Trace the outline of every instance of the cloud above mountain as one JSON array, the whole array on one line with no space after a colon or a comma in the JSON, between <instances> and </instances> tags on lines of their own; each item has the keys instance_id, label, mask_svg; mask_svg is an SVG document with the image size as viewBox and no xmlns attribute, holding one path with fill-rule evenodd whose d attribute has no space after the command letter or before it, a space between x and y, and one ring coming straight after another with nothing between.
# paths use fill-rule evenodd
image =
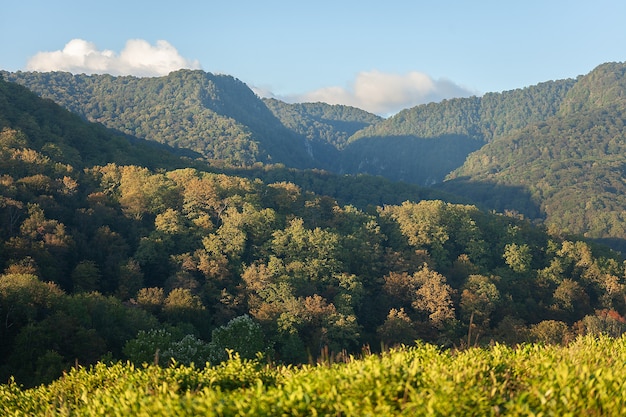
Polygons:
<instances>
[{"instance_id":1,"label":"cloud above mountain","mask_svg":"<svg viewBox=\"0 0 626 417\"><path fill-rule=\"evenodd\" d=\"M430 102L436 102L449 98L470 96L476 93L445 79L435 79L424 73L414 71L402 74L373 70L358 73L353 81L346 86L331 86L304 93L276 96L268 89L253 88L259 96L266 97L275 97L287 102L321 102L354 106L384 116L389 116L403 109ZM182 57L174 46L164 40L159 40L153 45L143 39L132 39L127 41L124 47L119 53L107 49L101 50L94 43L81 39L72 39L60 50L38 53L30 58L26 66L27 71L65 71L73 73L124 75L131 75L143 77L162 76L179 69L201 69L199 62Z\"/></svg>"},{"instance_id":2,"label":"cloud above mountain","mask_svg":"<svg viewBox=\"0 0 626 417\"><path fill-rule=\"evenodd\" d=\"M403 74L389 73L374 70L359 73L351 84L347 87L332 86L298 95L275 97L288 102L321 102L354 106L386 117L403 109L430 102L437 102L445 99L457 97L466 97L477 94L446 79L436 80L426 74L415 71ZM268 96L266 91L258 90L257 94Z\"/></svg>"},{"instance_id":3,"label":"cloud above mountain","mask_svg":"<svg viewBox=\"0 0 626 417\"><path fill-rule=\"evenodd\" d=\"M110 50L99 50L94 43L79 39L73 39L66 44L62 50L47 52L39 52L28 61L26 69L30 71L66 71L74 73L124 75L147 76L156 76L167 75L169 72L183 68L196 69L200 68L198 61L193 61L183 58L171 44L163 40L158 40L154 46L142 39L132 39L127 41L123 50L118 54Z\"/></svg>"}]
</instances>

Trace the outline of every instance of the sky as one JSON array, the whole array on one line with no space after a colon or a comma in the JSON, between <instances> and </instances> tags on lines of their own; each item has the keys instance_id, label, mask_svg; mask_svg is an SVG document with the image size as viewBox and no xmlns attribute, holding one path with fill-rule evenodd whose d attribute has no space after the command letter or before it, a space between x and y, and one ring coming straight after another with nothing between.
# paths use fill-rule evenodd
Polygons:
<instances>
[{"instance_id":1,"label":"sky","mask_svg":"<svg viewBox=\"0 0 626 417\"><path fill-rule=\"evenodd\" d=\"M586 74L602 63L626 61L626 3L622 0L528 0L524 1L460 0L420 1L320 0L303 2L278 0L164 1L19 0L3 2L0 8L0 69L11 71L67 71L75 73L108 73L114 75L163 76L176 69L187 68L234 76L247 84L260 96L277 98L287 102L322 102L351 105L384 116L392 115L402 109L433 101L517 89L548 81L575 77Z\"/></svg>"}]
</instances>

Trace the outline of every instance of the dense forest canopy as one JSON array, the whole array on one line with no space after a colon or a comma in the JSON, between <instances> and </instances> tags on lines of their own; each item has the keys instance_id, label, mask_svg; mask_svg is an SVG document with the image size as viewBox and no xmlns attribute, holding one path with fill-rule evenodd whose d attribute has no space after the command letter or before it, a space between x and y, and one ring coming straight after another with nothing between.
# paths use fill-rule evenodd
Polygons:
<instances>
[{"instance_id":1,"label":"dense forest canopy","mask_svg":"<svg viewBox=\"0 0 626 417\"><path fill-rule=\"evenodd\" d=\"M333 354L423 340L450 347L496 340L513 344L525 341L564 342L579 334L624 333L626 309L625 265L618 253L567 234L555 227L545 228L517 216L486 212L473 205L434 197L429 190L390 204L382 191L371 187L388 183L365 177L336 177L257 167L265 176L241 175L219 170L173 152L87 122L18 85L0 80L0 341L0 379L7 380L11 374L22 384L33 385L54 379L75 363L90 364L100 360L129 360L139 365L145 362L218 363L226 359L227 347L250 359L259 351L281 363L302 363L318 356L323 349ZM344 202L279 177L287 172L300 180L324 182L319 189L341 186ZM180 77L199 74L183 72Z\"/></svg>"}]
</instances>

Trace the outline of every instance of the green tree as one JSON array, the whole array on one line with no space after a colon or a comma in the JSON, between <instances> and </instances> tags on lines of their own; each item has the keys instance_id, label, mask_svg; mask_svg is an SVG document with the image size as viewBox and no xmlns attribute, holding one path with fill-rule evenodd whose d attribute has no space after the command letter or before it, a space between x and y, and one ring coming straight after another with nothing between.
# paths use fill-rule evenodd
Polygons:
<instances>
[{"instance_id":1,"label":"green tree","mask_svg":"<svg viewBox=\"0 0 626 417\"><path fill-rule=\"evenodd\" d=\"M497 277L489 277L482 275L471 275L466 282L463 288L460 301L461 315L465 322L477 326L482 332L487 331L490 325L491 315L495 310L498 304L501 300L501 295L495 283L500 279Z\"/></svg>"},{"instance_id":2,"label":"green tree","mask_svg":"<svg viewBox=\"0 0 626 417\"><path fill-rule=\"evenodd\" d=\"M121 167L121 176L119 182L119 201L124 211L132 218L139 220L146 214L150 214L155 215L164 211L168 208L176 208L180 206L180 192L173 181L170 180L161 174L152 174L148 169L134 166Z\"/></svg>"},{"instance_id":3,"label":"green tree","mask_svg":"<svg viewBox=\"0 0 626 417\"><path fill-rule=\"evenodd\" d=\"M341 272L342 267L338 256L340 252L340 240L337 234L320 228L310 229L305 228L303 220L296 217L284 230L275 231L271 243L273 253L282 261L297 290L304 294L311 293L310 291L332 282L334 274Z\"/></svg>"},{"instance_id":4,"label":"green tree","mask_svg":"<svg viewBox=\"0 0 626 417\"><path fill-rule=\"evenodd\" d=\"M173 337L171 333L164 329L152 329L150 330L140 330L137 334L135 338L128 340L124 346L123 351L125 357L136 365L147 364L164 364L162 353L169 348L173 341Z\"/></svg>"},{"instance_id":5,"label":"green tree","mask_svg":"<svg viewBox=\"0 0 626 417\"><path fill-rule=\"evenodd\" d=\"M267 353L271 346L267 345L261 326L247 315L242 315L231 320L225 325L213 330L209 348L211 352L211 362L214 364L228 360L228 350L238 353L242 359L254 359L258 353Z\"/></svg>"},{"instance_id":6,"label":"green tree","mask_svg":"<svg viewBox=\"0 0 626 417\"><path fill-rule=\"evenodd\" d=\"M100 271L97 265L92 261L82 261L72 270L71 277L73 284L73 288L74 292L89 292L98 290L101 277Z\"/></svg>"},{"instance_id":7,"label":"green tree","mask_svg":"<svg viewBox=\"0 0 626 417\"><path fill-rule=\"evenodd\" d=\"M141 288L138 292L136 297L136 301L138 305L147 311L153 314L161 313L165 300L165 296L163 288L157 287L151 287L149 288Z\"/></svg>"},{"instance_id":8,"label":"green tree","mask_svg":"<svg viewBox=\"0 0 626 417\"><path fill-rule=\"evenodd\" d=\"M414 323L406 313L403 308L399 309L391 308L385 321L382 325L377 328L377 335L382 342L387 346L393 346L399 344L409 345L413 343L417 340L418 336Z\"/></svg>"},{"instance_id":9,"label":"green tree","mask_svg":"<svg viewBox=\"0 0 626 417\"><path fill-rule=\"evenodd\" d=\"M0 353L5 358L12 349L16 335L27 325L41 320L61 302L64 295L63 291L55 284L42 282L33 274L6 274L0 275Z\"/></svg>"},{"instance_id":10,"label":"green tree","mask_svg":"<svg viewBox=\"0 0 626 417\"><path fill-rule=\"evenodd\" d=\"M163 313L166 319L173 323L189 323L194 325L200 331L204 330L209 326L210 318L206 309L200 297L193 294L188 288L174 288L167 296L163 303Z\"/></svg>"},{"instance_id":11,"label":"green tree","mask_svg":"<svg viewBox=\"0 0 626 417\"><path fill-rule=\"evenodd\" d=\"M567 342L570 337L570 330L568 326L565 322L553 320L544 320L530 327L530 333L532 338L536 341L548 344L561 344Z\"/></svg>"},{"instance_id":12,"label":"green tree","mask_svg":"<svg viewBox=\"0 0 626 417\"><path fill-rule=\"evenodd\" d=\"M514 272L521 273L527 272L531 269L532 256L530 248L527 244L518 245L517 243L506 244L503 257L506 263Z\"/></svg>"},{"instance_id":13,"label":"green tree","mask_svg":"<svg viewBox=\"0 0 626 417\"><path fill-rule=\"evenodd\" d=\"M120 273L118 286L116 294L120 299L125 300L135 297L138 292L143 286L144 280L144 276L138 263L133 259L129 259L126 263L122 264L120 268Z\"/></svg>"},{"instance_id":14,"label":"green tree","mask_svg":"<svg viewBox=\"0 0 626 417\"><path fill-rule=\"evenodd\" d=\"M577 282L571 279L564 279L555 290L553 294L554 303L553 307L554 309L564 311L567 319L574 320L582 318L585 314L590 312L590 299L584 288Z\"/></svg>"}]
</instances>

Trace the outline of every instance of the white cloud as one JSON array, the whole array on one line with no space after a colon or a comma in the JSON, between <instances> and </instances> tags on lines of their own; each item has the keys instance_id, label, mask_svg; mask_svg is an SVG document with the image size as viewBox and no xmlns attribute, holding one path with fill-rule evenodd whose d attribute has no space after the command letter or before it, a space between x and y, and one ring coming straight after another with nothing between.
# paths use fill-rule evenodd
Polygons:
<instances>
[{"instance_id":1,"label":"white cloud","mask_svg":"<svg viewBox=\"0 0 626 417\"><path fill-rule=\"evenodd\" d=\"M321 102L354 106L384 116L389 116L403 109L430 102L437 102L447 98L462 97L468 97L476 93L457 85L449 80L442 79L436 80L426 74L415 71L403 74L386 73L374 70L359 73L349 88L339 87L329 87L303 94L284 97L276 97L289 102Z\"/></svg>"},{"instance_id":2,"label":"white cloud","mask_svg":"<svg viewBox=\"0 0 626 417\"><path fill-rule=\"evenodd\" d=\"M81 39L73 39L61 50L49 52L39 52L28 61L26 69L30 71L66 71L74 73L100 74L105 73L113 75L155 76L166 75L170 72L182 68L199 69L201 65L196 61L191 61L183 58L171 44L163 40L158 40L154 46L141 39L134 39L128 40L123 50L118 54L110 50L99 50L95 44Z\"/></svg>"}]
</instances>

